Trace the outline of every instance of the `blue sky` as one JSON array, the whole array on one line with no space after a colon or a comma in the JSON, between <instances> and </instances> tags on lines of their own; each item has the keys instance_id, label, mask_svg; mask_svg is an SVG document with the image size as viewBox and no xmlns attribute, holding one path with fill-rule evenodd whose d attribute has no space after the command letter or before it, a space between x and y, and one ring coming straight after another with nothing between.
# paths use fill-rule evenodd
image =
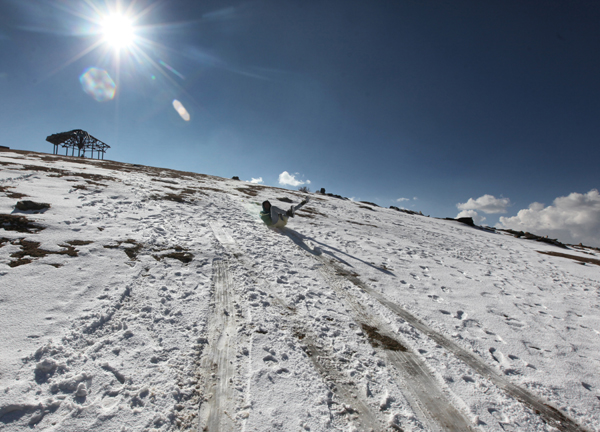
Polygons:
<instances>
[{"instance_id":1,"label":"blue sky","mask_svg":"<svg viewBox=\"0 0 600 432\"><path fill-rule=\"evenodd\" d=\"M600 4L596 1L435 1L431 0L331 1L154 1L120 2L120 10L134 19L134 45L119 50L103 40L101 19L119 9L117 2L60 0L0 0L0 144L19 149L52 152L46 136L80 127L111 146L106 158L243 179L261 178L265 184L277 186L284 171L313 190L323 187L329 192L386 206L397 205L442 218L469 214L487 225L495 225L502 216L505 225L573 241L594 242L600 227L599 171L600 149ZM117 84L114 98L100 102L84 92L79 77L90 67L104 69ZM177 99L190 115L185 121L172 106Z\"/></svg>"}]
</instances>

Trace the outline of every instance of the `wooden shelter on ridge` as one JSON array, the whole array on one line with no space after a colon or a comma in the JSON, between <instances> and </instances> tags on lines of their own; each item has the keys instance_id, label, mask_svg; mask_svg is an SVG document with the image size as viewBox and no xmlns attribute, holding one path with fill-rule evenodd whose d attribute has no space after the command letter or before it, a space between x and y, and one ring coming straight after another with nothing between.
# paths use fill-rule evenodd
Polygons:
<instances>
[{"instance_id":1,"label":"wooden shelter on ridge","mask_svg":"<svg viewBox=\"0 0 600 432\"><path fill-rule=\"evenodd\" d=\"M66 155L68 155L68 150L72 149L72 156L74 156L74 151L76 147L78 150L78 156L85 157L86 148L91 150L91 158L94 158L94 150L97 150L97 159L100 159L100 154L102 154L102 159L104 159L104 153L110 146L92 136L88 133L80 129L76 129L68 132L59 133L48 136L46 140L54 145L54 149L53 154L58 154L58 149L59 145L66 149Z\"/></svg>"}]
</instances>

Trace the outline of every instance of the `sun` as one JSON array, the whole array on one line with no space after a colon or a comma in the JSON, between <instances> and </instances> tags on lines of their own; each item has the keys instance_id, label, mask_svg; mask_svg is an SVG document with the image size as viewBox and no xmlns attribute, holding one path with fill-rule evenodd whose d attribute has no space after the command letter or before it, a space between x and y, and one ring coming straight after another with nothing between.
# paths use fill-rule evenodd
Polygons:
<instances>
[{"instance_id":1,"label":"sun","mask_svg":"<svg viewBox=\"0 0 600 432\"><path fill-rule=\"evenodd\" d=\"M134 28L130 19L123 15L110 15L102 20L102 32L104 37L104 41L116 49L126 48L132 45L134 41Z\"/></svg>"}]
</instances>

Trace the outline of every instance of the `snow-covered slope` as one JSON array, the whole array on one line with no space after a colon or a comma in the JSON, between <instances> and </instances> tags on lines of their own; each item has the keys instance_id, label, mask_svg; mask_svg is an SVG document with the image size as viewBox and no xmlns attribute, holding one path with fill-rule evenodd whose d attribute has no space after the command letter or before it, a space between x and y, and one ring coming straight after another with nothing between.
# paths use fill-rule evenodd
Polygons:
<instances>
[{"instance_id":1,"label":"snow-covered slope","mask_svg":"<svg viewBox=\"0 0 600 432\"><path fill-rule=\"evenodd\" d=\"M318 195L282 230L268 230L258 218L259 203L266 199L283 208L305 196L297 192L192 173L118 163L3 150L0 156L0 311L0 429L75 431L205 430L290 431L362 430L543 431L600 430L600 267L593 263L600 255L592 249L566 249L441 220ZM44 212L20 211L13 206L23 200L51 204ZM587 263L539 252L558 252L588 259Z\"/></svg>"}]
</instances>

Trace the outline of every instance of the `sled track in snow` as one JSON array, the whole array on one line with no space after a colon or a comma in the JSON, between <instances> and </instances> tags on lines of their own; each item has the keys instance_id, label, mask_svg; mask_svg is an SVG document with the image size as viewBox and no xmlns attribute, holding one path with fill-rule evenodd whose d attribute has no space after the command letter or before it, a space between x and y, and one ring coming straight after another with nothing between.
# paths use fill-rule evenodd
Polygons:
<instances>
[{"instance_id":1,"label":"sled track in snow","mask_svg":"<svg viewBox=\"0 0 600 432\"><path fill-rule=\"evenodd\" d=\"M410 394L405 394L415 412L420 413L425 423L429 423L433 430L444 430L454 432L462 432L475 431L467 417L452 405L421 358L403 347L399 342L393 341L404 349L389 349L384 342L384 349L378 349L379 356L386 358L402 378L401 387L410 388ZM293 324L296 332L304 336L302 341L313 365L325 381L333 382L332 390L344 404L354 408L364 429L368 430L378 424L377 416L364 401L354 396L357 392L354 386L347 384L335 364L328 364L336 361L330 356L315 342L316 338L308 333L305 327L296 319ZM339 281L347 281L339 270L320 259L324 266L324 276L328 279L341 300L346 303L353 312L353 319L364 328L372 328L376 335L389 341L394 339L388 335L394 335L383 322L367 312L363 306L341 287ZM226 249L243 263L249 273L256 277L250 261L239 249L232 238L215 223L210 224L217 238ZM269 287L268 290L288 312L295 311L275 295L274 290Z\"/></svg>"},{"instance_id":2,"label":"sled track in snow","mask_svg":"<svg viewBox=\"0 0 600 432\"><path fill-rule=\"evenodd\" d=\"M301 341L303 348L316 370L345 407L351 407L349 411L355 414L362 430L375 432L384 430L377 416L365 401L356 396L358 389L345 378L340 371L344 369L344 365L340 363L335 356L331 355L321 346L316 342L317 337L301 323L300 319L295 315L296 310L287 304L275 294L275 290L265 281L261 280L260 284L278 304L283 309L282 314L288 317L293 331ZM254 270L252 261L241 251L231 236L226 232L215 222L211 222L210 225L217 239L225 249L237 259L252 278L258 284L260 279ZM204 429L209 431L227 429Z\"/></svg>"},{"instance_id":3,"label":"sled track in snow","mask_svg":"<svg viewBox=\"0 0 600 432\"><path fill-rule=\"evenodd\" d=\"M392 302L386 299L380 294L370 288L356 277L346 272L346 277L382 304L440 345L447 349L481 375L489 380L512 396L526 405L541 417L548 424L564 432L589 432L587 428L581 426L558 409L552 406L546 401L527 390L514 384L502 376L473 353L468 351L438 332L432 329L409 312ZM335 266L341 270L339 264Z\"/></svg>"},{"instance_id":4,"label":"sled track in snow","mask_svg":"<svg viewBox=\"0 0 600 432\"><path fill-rule=\"evenodd\" d=\"M324 264L321 268L325 278L330 281L330 285L353 312L355 321L359 322L370 340L374 340L373 344L395 369L400 374L403 386L410 394L403 390L404 394L414 411L421 414L434 429L437 424L443 431L458 432L475 432L472 424L468 418L452 404L422 358L409 349L402 343L397 340L398 336L379 318L369 313L368 308L363 306L349 291L343 288L343 282L347 282L348 272L341 272L340 267L329 263L321 254L314 257Z\"/></svg>"},{"instance_id":5,"label":"sled track in snow","mask_svg":"<svg viewBox=\"0 0 600 432\"><path fill-rule=\"evenodd\" d=\"M289 229L284 229L283 232L289 236L291 240L310 255L328 267L336 274L346 279L359 288L441 346L448 350L478 373L492 382L511 396L527 406L542 418L547 424L564 432L588 432L590 430L578 424L572 419L540 397L521 387L514 384L498 373L475 354L466 350L439 332L431 328L405 309L387 299L379 293L372 289L355 275L335 262L326 260L323 256L315 254L303 241L299 236ZM412 362L409 357L396 352L397 362L402 363L406 362L407 371L417 371L421 366L416 362ZM425 387L426 382L418 378L415 389L423 390L428 393L429 389ZM415 379L416 375L410 378Z\"/></svg>"},{"instance_id":6,"label":"sled track in snow","mask_svg":"<svg viewBox=\"0 0 600 432\"><path fill-rule=\"evenodd\" d=\"M237 429L233 418L234 412L234 397L230 383L235 374L235 367L231 359L235 359L235 341L236 331L235 312L231 296L231 277L228 271L227 263L221 260L213 260L214 308L208 327L208 343L210 347L208 353L202 361L202 366L209 376L205 386L205 394L208 400L201 405L199 419L199 431L221 432L233 431Z\"/></svg>"}]
</instances>

